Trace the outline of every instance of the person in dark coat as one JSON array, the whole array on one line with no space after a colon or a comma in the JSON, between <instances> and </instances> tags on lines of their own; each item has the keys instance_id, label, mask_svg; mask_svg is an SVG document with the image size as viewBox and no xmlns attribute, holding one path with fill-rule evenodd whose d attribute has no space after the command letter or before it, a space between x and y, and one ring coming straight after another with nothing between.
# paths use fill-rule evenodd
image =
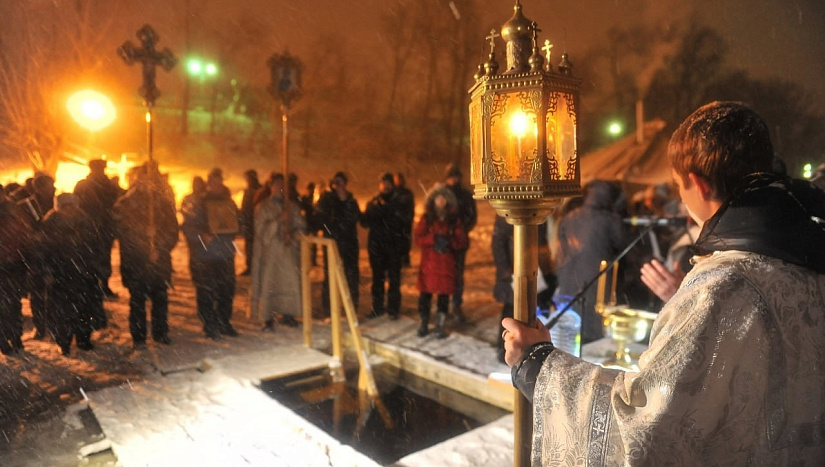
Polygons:
<instances>
[{"instance_id":1,"label":"person in dark coat","mask_svg":"<svg viewBox=\"0 0 825 467\"><path fill-rule=\"evenodd\" d=\"M307 227L307 234L310 235L315 236L320 228L315 209L315 196L316 184L310 181L306 186L306 192L300 196L299 205ZM311 265L315 266L317 262L317 244L310 244L310 257Z\"/></svg>"},{"instance_id":2,"label":"person in dark coat","mask_svg":"<svg viewBox=\"0 0 825 467\"><path fill-rule=\"evenodd\" d=\"M120 245L122 282L130 294L130 307L129 324L134 348L144 348L147 336L147 324L146 301L151 300L151 334L154 341L166 345L170 344L168 320L168 288L171 282L171 251L178 240L178 226L172 191L152 162L136 168L134 183L123 197L115 203L114 214L117 237Z\"/></svg>"},{"instance_id":3,"label":"person in dark coat","mask_svg":"<svg viewBox=\"0 0 825 467\"><path fill-rule=\"evenodd\" d=\"M91 219L95 227L99 232L100 243L98 252L93 259L100 271L99 276L103 278L101 285L105 294L111 297L116 296L107 283L111 275L111 252L115 236L114 223L112 213L114 205L120 194L119 188L105 175L106 161L98 159L89 162L90 173L87 177L76 184L74 192L78 199L79 206Z\"/></svg>"},{"instance_id":4,"label":"person in dark coat","mask_svg":"<svg viewBox=\"0 0 825 467\"><path fill-rule=\"evenodd\" d=\"M205 195L194 200L191 210L184 211L183 231L189 248L191 275L196 288L196 295L198 314L202 321L206 336L214 340L220 340L222 335L235 337L237 333L231 323L232 308L236 285L234 263L235 247L233 240L240 230L237 221L237 208L231 198L229 190L223 183L223 177L220 169L213 169L207 179Z\"/></svg>"},{"instance_id":5,"label":"person in dark coat","mask_svg":"<svg viewBox=\"0 0 825 467\"><path fill-rule=\"evenodd\" d=\"M514 262L514 226L507 222L506 218L496 215L491 242L491 246L496 272L496 279L493 289L493 295L495 300L502 304L501 316L497 341L497 358L499 362L505 363L504 341L502 336L504 329L501 322L504 318L512 318L514 314L514 295L513 284ZM555 275L552 271L547 234L547 222L538 225L539 268L547 288L537 294L537 304L539 308L548 310L553 308L552 299L558 283Z\"/></svg>"},{"instance_id":6,"label":"person in dark coat","mask_svg":"<svg viewBox=\"0 0 825 467\"><path fill-rule=\"evenodd\" d=\"M80 350L92 350L91 334L93 330L94 307L99 298L99 272L94 257L100 242L92 220L79 206L75 194L63 193L57 197L56 207L45 216L42 225L42 240L40 245L44 259L44 270L48 287L48 308L50 316L50 330L63 355L69 355L73 338Z\"/></svg>"},{"instance_id":7,"label":"person in dark coat","mask_svg":"<svg viewBox=\"0 0 825 467\"><path fill-rule=\"evenodd\" d=\"M381 178L379 184L379 193L369 202L361 219L362 225L369 230L368 237L368 253L373 276L372 281L372 311L369 317L377 317L387 313L392 320L397 319L400 311L401 299L400 285L401 273L401 263L404 239L403 230L405 218L398 194L395 189L392 173L385 173ZM389 282L386 291L387 301L385 306L385 282Z\"/></svg>"},{"instance_id":8,"label":"person in dark coat","mask_svg":"<svg viewBox=\"0 0 825 467\"><path fill-rule=\"evenodd\" d=\"M254 237L254 211L255 205L254 201L256 192L262 187L258 179L257 171L249 169L244 174L247 185L243 193L240 212L240 227L245 243L245 259L246 269L240 274L246 276L250 274L253 255Z\"/></svg>"},{"instance_id":9,"label":"person in dark coat","mask_svg":"<svg viewBox=\"0 0 825 467\"><path fill-rule=\"evenodd\" d=\"M48 329L46 294L47 287L43 264L44 258L42 249L33 247L28 263L29 267L27 283L27 288L29 295L31 312L35 329L33 338L40 340L46 338ZM42 221L46 214L53 209L55 191L54 178L45 174L39 173L33 178L31 191L33 194L18 201L18 205L23 213L26 220L36 234L42 233Z\"/></svg>"},{"instance_id":10,"label":"person in dark coat","mask_svg":"<svg viewBox=\"0 0 825 467\"><path fill-rule=\"evenodd\" d=\"M611 261L626 245L626 234L620 216L613 211L614 201L614 191L608 182L596 180L585 185L583 205L572 211L562 219L559 225L558 236L559 248L556 273L559 281L558 295L575 296L587 282L598 274L600 262L604 260ZM581 313L582 321L582 344L589 343L604 336L601 316L595 310L596 286L588 288L582 300L573 305L573 309ZM610 290L605 293L609 296Z\"/></svg>"},{"instance_id":11,"label":"person in dark coat","mask_svg":"<svg viewBox=\"0 0 825 467\"><path fill-rule=\"evenodd\" d=\"M31 225L25 221L16 203L10 200L0 185L0 352L6 355L22 351L23 347L22 339L23 323L21 298L25 295L27 268L26 260L33 245L33 230Z\"/></svg>"},{"instance_id":12,"label":"person in dark coat","mask_svg":"<svg viewBox=\"0 0 825 467\"><path fill-rule=\"evenodd\" d=\"M432 296L437 294L437 309L435 333L437 338L446 338L447 334L444 328L449 307L450 296L454 291L457 283L456 272L456 252L465 250L468 240L461 221L457 215L457 202L451 190L438 184L429 194L426 203L425 212L415 228L415 242L421 249L421 258L418 279L419 298L418 307L420 319L419 337L427 336Z\"/></svg>"},{"instance_id":13,"label":"person in dark coat","mask_svg":"<svg viewBox=\"0 0 825 467\"><path fill-rule=\"evenodd\" d=\"M315 211L315 218L324 237L334 239L341 257L351 298L354 306L357 311L359 300L359 253L360 249L357 231L357 227L361 214L360 208L352 193L347 190L348 179L343 172L337 172L333 178L332 184L333 190L324 193L318 201ZM328 262L326 252L324 258L325 276L322 293L324 310L328 312L329 306Z\"/></svg>"},{"instance_id":14,"label":"person in dark coat","mask_svg":"<svg viewBox=\"0 0 825 467\"><path fill-rule=\"evenodd\" d=\"M402 257L402 266L410 266L410 253L412 242L412 233L415 216L415 199L413 191L406 186L406 181L404 176L400 171L394 175L394 181L403 207L405 219L404 234L404 238L405 242L403 246Z\"/></svg>"},{"instance_id":15,"label":"person in dark coat","mask_svg":"<svg viewBox=\"0 0 825 467\"><path fill-rule=\"evenodd\" d=\"M458 204L458 216L461 221L468 236L477 223L477 209L475 200L471 191L463 187L461 183L462 179L462 172L456 164L451 164L447 166L446 175L446 185L453 192ZM463 303L464 275L467 248L456 253L456 287L452 297L453 311L456 317L461 322L466 321L462 308ZM467 249L469 246L469 236L468 238Z\"/></svg>"}]
</instances>

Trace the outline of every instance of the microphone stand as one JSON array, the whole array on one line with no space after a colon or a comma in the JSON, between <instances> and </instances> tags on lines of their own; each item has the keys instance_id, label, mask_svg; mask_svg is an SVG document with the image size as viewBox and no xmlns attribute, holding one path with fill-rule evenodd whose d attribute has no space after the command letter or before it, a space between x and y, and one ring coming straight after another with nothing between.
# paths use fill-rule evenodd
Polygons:
<instances>
[{"instance_id":1,"label":"microphone stand","mask_svg":"<svg viewBox=\"0 0 825 467\"><path fill-rule=\"evenodd\" d=\"M610 262L610 266L600 271L580 289L580 291L569 301L565 305L547 325L548 330L552 329L563 315L573 306L573 304L581 299L589 288L604 274L611 269L616 262L620 260L643 238L651 231L655 224L651 223L644 228L629 245Z\"/></svg>"}]
</instances>

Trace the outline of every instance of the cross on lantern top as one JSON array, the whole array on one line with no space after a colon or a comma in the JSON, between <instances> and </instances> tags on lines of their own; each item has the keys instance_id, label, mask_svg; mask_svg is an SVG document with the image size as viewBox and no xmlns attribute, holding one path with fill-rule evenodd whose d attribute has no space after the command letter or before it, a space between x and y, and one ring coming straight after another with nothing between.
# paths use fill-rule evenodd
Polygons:
<instances>
[{"instance_id":1,"label":"cross on lantern top","mask_svg":"<svg viewBox=\"0 0 825 467\"><path fill-rule=\"evenodd\" d=\"M161 94L155 83L156 71L156 66L160 66L167 71L171 70L178 61L169 48L165 48L161 51L155 50L155 45L159 39L158 35L150 25L147 24L137 31L137 36L141 43L140 47L127 40L118 50L119 56L125 61L127 65L131 65L135 62L141 62L143 66L143 83L139 91L139 95L144 98L147 106L152 107L155 101Z\"/></svg>"},{"instance_id":2,"label":"cross on lantern top","mask_svg":"<svg viewBox=\"0 0 825 467\"><path fill-rule=\"evenodd\" d=\"M546 61L549 65L550 61L551 53L553 45L554 44L551 44L549 39L544 40L544 46L541 50L545 52L546 56Z\"/></svg>"},{"instance_id":3,"label":"cross on lantern top","mask_svg":"<svg viewBox=\"0 0 825 467\"><path fill-rule=\"evenodd\" d=\"M491 54L492 52L493 54L495 47L495 39L499 37L501 37L501 35L497 33L495 29L491 29L490 34L485 38L490 41Z\"/></svg>"}]
</instances>

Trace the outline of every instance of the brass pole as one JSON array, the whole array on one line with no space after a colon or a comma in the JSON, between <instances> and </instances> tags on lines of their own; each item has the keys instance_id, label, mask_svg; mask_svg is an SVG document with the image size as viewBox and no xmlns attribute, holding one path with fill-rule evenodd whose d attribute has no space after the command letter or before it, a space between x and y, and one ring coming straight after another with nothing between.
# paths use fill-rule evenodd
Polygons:
<instances>
[{"instance_id":1,"label":"brass pole","mask_svg":"<svg viewBox=\"0 0 825 467\"><path fill-rule=\"evenodd\" d=\"M153 161L153 127L152 106L147 103L147 108L145 116L147 133L147 145L148 159L150 162Z\"/></svg>"},{"instance_id":2,"label":"brass pole","mask_svg":"<svg viewBox=\"0 0 825 467\"><path fill-rule=\"evenodd\" d=\"M536 224L514 223L514 319L530 325L536 320L536 309L538 254L538 228ZM531 462L532 426L532 405L520 391L515 391L514 410L514 467L529 467Z\"/></svg>"},{"instance_id":3,"label":"brass pole","mask_svg":"<svg viewBox=\"0 0 825 467\"><path fill-rule=\"evenodd\" d=\"M288 108L284 105L282 108L282 135L283 133L282 144L283 164L282 168L286 183L286 188L288 189L288 139ZM288 192L285 194L288 199Z\"/></svg>"},{"instance_id":4,"label":"brass pole","mask_svg":"<svg viewBox=\"0 0 825 467\"><path fill-rule=\"evenodd\" d=\"M284 232L288 234L291 230L291 217L290 208L291 210L290 187L288 164L288 105L284 104L282 107L282 167L284 179Z\"/></svg>"}]
</instances>

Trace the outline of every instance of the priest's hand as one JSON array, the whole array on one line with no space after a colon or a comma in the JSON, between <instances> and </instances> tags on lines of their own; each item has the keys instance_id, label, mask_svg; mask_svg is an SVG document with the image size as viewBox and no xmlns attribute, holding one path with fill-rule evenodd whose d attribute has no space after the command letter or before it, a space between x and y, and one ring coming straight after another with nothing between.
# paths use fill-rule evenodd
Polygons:
<instances>
[{"instance_id":1,"label":"priest's hand","mask_svg":"<svg viewBox=\"0 0 825 467\"><path fill-rule=\"evenodd\" d=\"M676 268L673 272L669 271L662 263L654 259L648 263L644 264L641 269L641 280L656 296L666 302L675 294L685 276L685 274L677 263Z\"/></svg>"},{"instance_id":2,"label":"priest's hand","mask_svg":"<svg viewBox=\"0 0 825 467\"><path fill-rule=\"evenodd\" d=\"M540 320L536 319L532 326L527 325L512 318L504 318L501 323L504 328L502 337L504 341L505 355L505 361L509 367L513 367L519 363L525 350L529 349L533 345L542 342L551 342L550 332Z\"/></svg>"}]
</instances>

